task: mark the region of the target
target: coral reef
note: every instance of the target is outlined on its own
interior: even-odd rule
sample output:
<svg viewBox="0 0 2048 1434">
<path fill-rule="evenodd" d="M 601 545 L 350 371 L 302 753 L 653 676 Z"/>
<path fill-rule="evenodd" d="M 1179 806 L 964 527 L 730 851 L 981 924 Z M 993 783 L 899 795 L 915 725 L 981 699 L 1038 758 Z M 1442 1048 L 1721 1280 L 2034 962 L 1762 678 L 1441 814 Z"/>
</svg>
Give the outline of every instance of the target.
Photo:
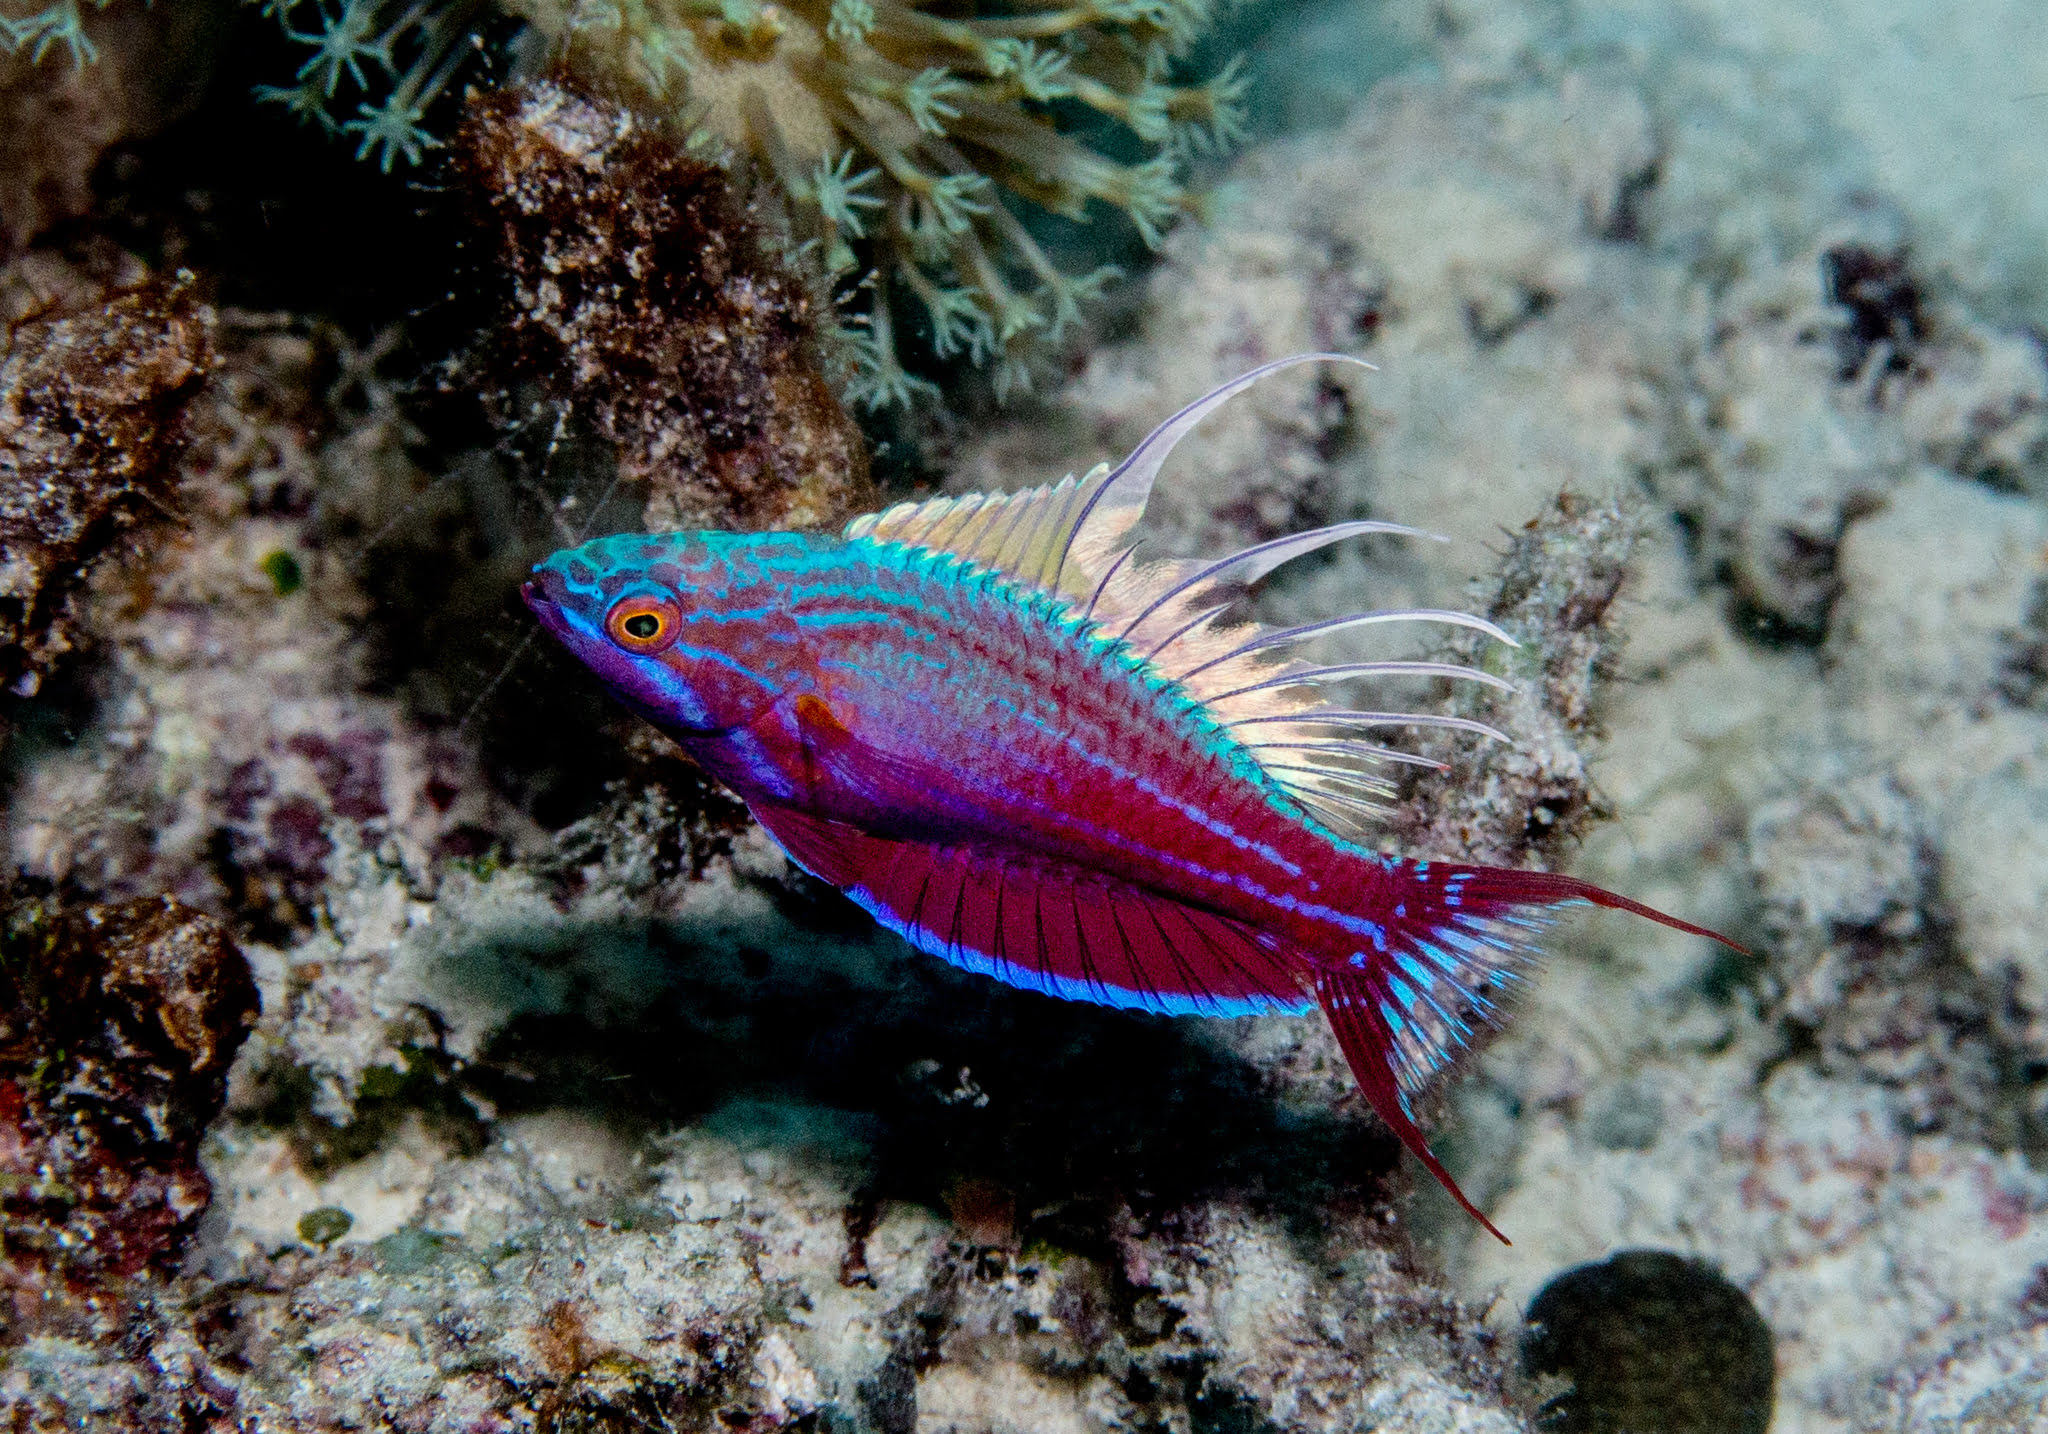
<svg viewBox="0 0 2048 1434">
<path fill-rule="evenodd" d="M 1877 1428 L 1878 1388 L 1993 1368 L 1968 1352 L 2021 1337 L 2033 1267 L 2048 1261 L 2039 1139 L 2038 950 L 2018 913 L 2038 903 L 2038 790 L 2048 738 L 2027 678 L 2042 592 L 2040 347 L 1933 279 L 1923 246 L 1860 207 L 1815 214 L 1798 240 L 1704 243 L 1680 228 L 1701 163 L 1624 74 L 1555 55 L 1505 7 L 1473 7 L 1441 46 L 1449 81 L 1385 81 L 1339 134 L 1254 151 L 1220 187 L 1214 230 L 1172 238 L 1131 337 L 1101 349 L 1042 412 L 970 437 L 952 455 L 962 489 L 1118 449 L 1159 409 L 1259 359 L 1312 347 L 1363 349 L 1382 373 L 1285 376 L 1209 421 L 1160 490 L 1183 505 L 1160 539 L 1179 551 L 1216 551 L 1318 518 L 1385 517 L 1469 540 L 1448 550 L 1380 547 L 1331 555 L 1256 599 L 1276 622 L 1343 606 L 1461 606 L 1459 562 L 1485 541 L 1556 585 L 1516 588 L 1559 647 L 1518 698 L 1486 709 L 1526 741 L 1509 754 L 1432 747 L 1484 783 L 1561 772 L 1564 791 L 1615 818 L 1543 853 L 1609 886 L 1730 931 L 1759 953 L 1747 962 L 1610 920 L 1563 925 L 1517 1019 L 1451 1092 L 1438 1149 L 1516 1243 L 1473 1242 L 1420 1192 L 1410 1216 L 1471 1296 L 1502 1289 L 1503 1326 L 1559 1271 L 1633 1246 L 1710 1260 L 1752 1301 L 1776 1338 L 1779 1430 Z M 1456 782 L 1415 787 L 1418 839 L 1445 855 L 1516 850 L 1535 808 L 1509 801 L 1469 821 Z M 1230 1039 L 1306 1099 L 1342 1091 L 1313 1032 L 1274 1023 Z M 1559 485 L 1583 496 L 1577 524 L 1545 513 Z M 1590 628 L 1564 620 L 1569 596 L 1592 601 Z M 1542 653 L 1485 651 L 1504 673 Z M 1631 529 L 1630 581 L 1611 582 Z"/>
<path fill-rule="evenodd" d="M 816 1421 L 858 1429 L 1085 1429 L 1156 1421 L 1269 1420 L 1284 1428 L 1343 1429 L 1366 1417 L 1395 1430 L 1462 1428 L 1507 1434 L 1522 1426 L 1500 1407 L 1490 1352 L 1461 1338 L 1462 1312 L 1420 1291 L 1380 1253 L 1360 1254 L 1332 1279 L 1249 1212 L 1224 1207 L 1185 1212 L 1165 1228 L 1134 1220 L 1078 1249 L 1061 1245 L 1089 1228 L 1070 1211 L 1019 1250 L 1011 1233 L 991 1247 L 929 1210 L 891 1200 L 866 1207 L 849 1246 L 856 1197 L 816 1153 L 681 1133 L 642 1163 L 605 1130 L 559 1117 L 512 1121 L 487 1155 L 446 1171 L 425 1197 L 430 1223 L 321 1255 L 293 1251 L 258 1262 L 220 1318 L 249 1333 L 251 1376 L 237 1381 L 242 1407 L 306 1425 L 394 1409 L 423 1429 L 525 1417 L 779 1428 Z M 293 1346 L 317 1351 L 311 1365 L 278 1357 Z"/>
<path fill-rule="evenodd" d="M 122 291 L 89 284 L 68 305 L 15 319 L 0 364 L 0 552 L 0 681 L 19 694 L 33 694 L 52 661 L 72 645 L 68 611 L 76 578 L 128 525 L 166 510 L 173 485 L 183 411 L 210 369 L 212 314 L 186 287 L 145 282 Z"/>
<path fill-rule="evenodd" d="M 1408 1263 L 1378 1195 L 1392 1146 L 1362 1118 L 1277 1114 L 1260 1072 L 1188 1027 L 994 990 L 878 938 L 658 754 L 631 757 L 568 825 L 542 832 L 494 790 L 458 733 L 390 695 L 401 631 L 448 622 L 476 644 L 466 599 L 378 605 L 371 586 L 411 580 L 394 529 L 442 570 L 478 521 L 412 464 L 412 435 L 374 361 L 326 330 L 229 311 L 214 324 L 216 368 L 187 404 L 187 439 L 167 486 L 183 531 L 92 576 L 77 608 L 96 661 L 37 700 L 75 704 L 27 724 L 9 753 L 6 847 L 17 869 L 113 895 L 170 890 L 237 923 L 264 1001 L 204 1157 L 216 1194 L 178 1285 L 127 1290 L 122 1333 L 68 1326 L 8 1352 L 0 1398 L 13 1418 L 143 1430 L 229 1418 L 287 1428 L 394 1419 L 427 1428 L 618 1422 L 909 1429 L 921 1419 L 1085 1428 L 1110 1420 L 1515 1431 L 1498 1343 Z M 595 710 L 562 714 L 540 702 L 540 741 L 604 729 Z M 480 466 L 468 476 L 486 510 L 499 490 Z"/>
<path fill-rule="evenodd" d="M 0 6 L 0 263 L 9 259 L 58 222 L 82 217 L 94 207 L 93 168 L 111 145 L 157 130 L 195 102 L 212 69 L 224 0 L 148 7 L 97 0 L 55 0 L 46 6 Z"/>
<path fill-rule="evenodd" d="M 276 321 L 229 312 L 214 321 L 215 371 L 184 404 L 185 443 L 158 491 L 181 521 L 153 543 L 103 565 L 76 597 L 72 621 L 95 641 L 98 659 L 54 709 L 22 706 L 5 830 L 12 863 L 36 877 L 116 897 L 168 892 L 201 909 L 230 910 L 259 937 L 301 929 L 313 919 L 327 871 L 356 849 L 380 852 L 423 878 L 449 854 L 480 854 L 518 824 L 479 782 L 474 753 L 406 718 L 392 698 L 361 695 L 376 669 L 376 633 L 363 622 L 372 607 L 346 561 L 329 552 L 335 531 L 375 531 L 426 485 L 403 456 L 405 432 L 386 388 L 348 366 L 368 361 Z M 103 714 L 80 733 L 71 728 L 78 706 Z"/>
<path fill-rule="evenodd" d="M 1514 1432 L 1499 1342 L 1413 1267 L 1379 1195 L 1394 1150 L 1364 1118 L 1277 1109 L 1263 1073 L 1192 1026 L 1064 1005 L 984 984 L 903 950 L 795 875 L 763 839 L 652 763 L 551 835 L 509 811 L 454 742 L 376 690 L 370 597 L 393 518 L 431 535 L 443 520 L 405 452 L 405 427 L 366 357 L 296 326 L 229 313 L 218 323 L 219 368 L 193 403 L 177 490 L 191 532 L 87 590 L 100 717 L 72 740 L 20 743 L 6 828 L 13 863 L 106 891 L 176 888 L 244 924 L 264 1006 L 205 1156 L 217 1192 L 178 1288 L 135 1292 L 127 1343 L 61 1333 L 9 1353 L 9 1412 L 140 1430 L 230 1417 L 284 1429 L 387 1419 L 429 1429 L 575 1423 L 1096 1428 L 1105 1421 Z M 420 538 L 444 565 L 448 538 Z"/>
<path fill-rule="evenodd" d="M 112 67 L 42 65 L 32 51 L 0 43 L 0 258 L 10 257 L 56 220 L 83 214 L 91 205 L 90 172 L 103 149 L 126 131 L 120 73 Z M 0 42 L 9 38 L 9 22 L 0 18 Z"/>
<path fill-rule="evenodd" d="M 1234 65 L 1199 85 L 1172 84 L 1168 74 L 1213 21 L 1207 0 L 1033 6 L 1016 13 L 957 13 L 915 0 L 811 0 L 775 5 L 666 0 L 594 5 L 580 0 L 517 0 L 511 5 L 554 43 L 585 84 L 667 119 L 710 150 L 743 156 L 761 167 L 789 201 L 796 237 L 819 242 L 827 271 L 849 278 L 870 269 L 875 292 L 860 331 L 854 395 L 871 405 L 907 402 L 918 386 L 898 362 L 892 292 L 920 309 L 933 354 L 992 365 L 998 394 L 1027 383 L 1032 346 L 1058 341 L 1108 275 L 1066 273 L 1009 206 L 1016 200 L 1078 220 L 1096 203 L 1126 215 L 1147 245 L 1155 245 L 1186 204 L 1179 176 L 1186 151 L 1218 149 L 1240 135 L 1243 77 Z M 1147 153 L 1135 163 L 1111 158 L 1058 122 L 1063 105 L 1119 127 Z"/>
<path fill-rule="evenodd" d="M 37 1335 L 107 1337 L 124 1331 L 139 1295 L 131 1280 L 167 1271 L 211 1195 L 198 1159 L 202 1131 L 221 1109 L 228 1069 L 256 1014 L 256 991 L 245 960 L 218 921 L 166 899 L 70 909 L 49 900 L 11 894 L 0 917 L 0 1283 L 0 1345 L 14 1347 Z"/>
<path fill-rule="evenodd" d="M 1848 526 L 1877 512 L 1890 489 L 1922 467 L 1935 466 L 2009 490 L 2039 489 L 2038 471 L 2048 447 L 2048 382 L 2033 342 L 1918 295 L 1906 257 L 1824 235 L 1801 261 L 1772 266 L 1729 288 L 1717 305 L 1717 323 L 1682 385 L 1670 394 L 1677 461 L 1658 474 L 1659 493 L 1697 526 L 1703 557 L 1723 572 L 1741 620 L 1772 641 L 1823 642 L 1839 587 L 1837 553 Z M 1766 382 L 1767 374 L 1799 373 L 1796 385 Z"/>
<path fill-rule="evenodd" d="M 487 394 L 502 424 L 558 429 L 564 409 L 618 449 L 620 477 L 648 485 L 648 521 L 654 528 L 723 527 L 814 528 L 841 521 L 867 502 L 865 444 L 817 367 L 817 308 L 807 290 L 771 252 L 721 169 L 678 153 L 622 111 L 541 83 L 477 99 L 455 143 L 455 165 L 469 185 L 492 235 L 479 272 L 504 292 L 486 355 L 457 371 L 453 385 L 472 386 L 479 368 L 495 382 Z M 515 411 L 536 389 L 554 403 L 538 416 Z"/>
<path fill-rule="evenodd" d="M 642 0 L 624 6 L 569 0 L 449 0 L 419 5 L 382 0 L 264 0 L 263 11 L 304 56 L 290 84 L 259 83 L 255 95 L 317 128 L 350 140 L 386 174 L 444 146 L 460 73 L 493 62 L 512 15 L 524 20 L 583 88 L 655 118 L 657 127 L 729 168 L 739 160 L 779 194 L 777 230 L 865 309 L 838 337 L 851 359 L 844 390 L 870 407 L 907 402 L 933 385 L 905 371 L 898 356 L 897 313 L 917 312 L 932 355 L 990 367 L 998 398 L 1029 383 L 1033 360 L 1062 341 L 1114 268 L 1069 272 L 1062 249 L 1012 211 L 1020 203 L 1078 222 L 1098 206 L 1122 214 L 1150 248 L 1192 203 L 1182 183 L 1189 157 L 1217 152 L 1243 137 L 1244 71 L 1236 60 L 1200 84 L 1171 78 L 1216 18 L 1207 0 L 1131 5 L 1048 6 L 1028 15 L 935 13 L 918 0 L 841 0 L 774 6 Z M 40 226 L 41 193 L 53 176 L 75 191 L 67 207 L 82 212 L 86 171 L 108 141 L 139 126 L 124 121 L 126 70 L 104 74 L 77 0 L 63 0 L 20 20 L 0 19 L 0 39 L 33 80 L 20 99 L 20 197 L 11 205 L 7 155 L 0 149 L 0 218 L 25 237 Z M 34 68 L 59 44 L 73 57 L 64 77 L 37 78 Z M 88 111 L 95 126 L 55 124 L 66 107 Z M 1 71 L 0 100 L 13 98 Z"/>
<path fill-rule="evenodd" d="M 69 53 L 74 65 L 82 67 L 99 59 L 98 50 L 86 32 L 85 17 L 78 0 L 54 0 L 48 4 L 18 16 L 0 16 L 0 46 L 11 52 L 25 52 L 32 64 L 39 64 L 52 49 L 60 46 Z M 112 0 L 90 0 L 95 9 L 104 10 Z"/>
<path fill-rule="evenodd" d="M 1479 663 L 1518 684 L 1511 696 L 1480 704 L 1463 695 L 1454 704 L 1515 734 L 1511 750 L 1488 753 L 1476 772 L 1460 772 L 1461 746 L 1438 733 L 1421 734 L 1411 746 L 1416 753 L 1444 763 L 1443 770 L 1408 782 L 1388 827 L 1403 850 L 1464 853 L 1492 865 L 1558 864 L 1607 810 L 1593 787 L 1589 751 L 1601 735 L 1597 716 L 1602 687 L 1613 675 L 1620 644 L 1616 610 L 1643 519 L 1640 510 L 1611 497 L 1596 503 L 1566 492 L 1549 511 L 1530 519 L 1510 543 L 1491 600 L 1478 609 L 1525 645 L 1502 652 L 1497 644 L 1454 640 L 1445 651 L 1454 661 Z"/>
<path fill-rule="evenodd" d="M 1422 1109 L 1451 1168 L 1517 1243 L 1475 1240 L 1364 1112 L 1319 1021 L 1164 1021 L 1029 997 L 910 954 L 785 862 L 728 801 L 536 647 L 509 594 L 537 549 L 633 523 L 826 524 L 867 500 L 852 433 L 815 378 L 829 307 L 787 275 L 869 259 L 891 286 L 877 322 L 923 308 L 959 357 L 1010 358 L 963 233 L 1050 330 L 1055 300 L 1008 240 L 1003 150 L 962 139 L 996 111 L 1073 155 L 1086 95 L 1041 102 L 993 68 L 1003 23 L 1072 27 L 1003 54 L 1109 84 L 1153 157 L 1168 72 L 1096 47 L 1198 11 L 685 8 L 529 8 L 600 102 L 541 85 L 475 97 L 448 188 L 417 202 L 482 219 L 464 274 L 400 245 L 427 278 L 334 324 L 198 304 L 252 248 L 156 245 L 147 204 L 120 209 L 120 237 L 211 273 L 189 287 L 104 256 L 130 168 L 102 165 L 107 208 L 0 270 L 10 475 L 11 666 L 0 841 L 14 876 L 0 985 L 0 1200 L 7 1228 L 0 1423 L 30 1427 L 503 1428 L 1429 1430 L 1639 1426 L 1646 1382 L 1664 1420 L 1800 1434 L 1951 1434 L 2039 1425 L 2048 1351 L 2048 877 L 2048 368 L 2039 339 L 2038 189 L 1999 195 L 2018 145 L 1942 172 L 1886 136 L 1981 133 L 1988 24 L 1873 64 L 1886 6 L 1842 6 L 1796 65 L 1757 48 L 1807 10 L 1733 0 L 1391 7 L 1414 65 L 1315 134 L 1275 138 L 1221 174 L 1205 231 L 1161 234 L 1161 266 L 1054 390 L 921 456 L 961 490 L 1032 484 L 1126 448 L 1166 409 L 1259 360 L 1314 347 L 1368 354 L 1380 373 L 1290 371 L 1219 412 L 1161 481 L 1153 542 L 1186 554 L 1368 514 L 1445 532 L 1452 546 L 1360 542 L 1295 565 L 1248 601 L 1267 620 L 1370 606 L 1477 606 L 1526 640 L 1459 650 L 1522 688 L 1470 711 L 1514 730 L 1515 749 L 1428 742 L 1452 770 L 1408 786 L 1388 841 L 1572 869 L 1743 940 L 1743 958 L 1615 917 L 1561 920 L 1516 1021 Z M 0 219 L 16 249 L 85 211 L 104 146 L 146 122 L 119 103 L 135 34 L 206 6 L 77 6 L 100 59 L 1 57 Z M 290 102 L 381 130 L 393 171 L 458 109 L 450 67 L 494 8 L 314 3 L 273 7 L 312 60 Z M 308 311 L 346 309 L 390 264 L 307 277 L 336 251 L 314 245 L 290 262 Z M 811 117 L 853 77 L 878 146 L 830 116 L 769 151 L 751 116 Z M 408 389 L 438 324 L 482 309 L 461 361 Z M 672 145 L 690 128 L 761 165 L 758 187 Z M 1902 74 L 1976 76 L 1890 109 Z M 496 426 L 449 413 L 482 389 Z M 474 294 L 375 332 L 452 287 Z"/>
<path fill-rule="evenodd" d="M 2034 1322 L 2008 1335 L 1967 1341 L 1929 1366 L 1887 1378 L 1874 1411 L 1862 1428 L 1873 1434 L 2019 1434 L 2040 1426 L 2048 1411 L 2048 1324 L 2040 1321 L 2037 1307 Z"/>
</svg>

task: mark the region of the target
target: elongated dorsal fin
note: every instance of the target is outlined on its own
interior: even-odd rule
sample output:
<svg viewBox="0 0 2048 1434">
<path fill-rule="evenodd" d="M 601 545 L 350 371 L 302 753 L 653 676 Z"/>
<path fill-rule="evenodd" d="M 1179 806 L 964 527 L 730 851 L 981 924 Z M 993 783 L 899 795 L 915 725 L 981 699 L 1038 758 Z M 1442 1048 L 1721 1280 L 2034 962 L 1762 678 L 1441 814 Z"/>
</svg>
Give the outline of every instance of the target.
<svg viewBox="0 0 2048 1434">
<path fill-rule="evenodd" d="M 1490 673 L 1441 663 L 1387 662 L 1315 666 L 1286 658 L 1289 645 L 1349 628 L 1415 622 L 1463 625 L 1514 646 L 1514 638 L 1487 620 L 1454 611 L 1402 610 L 1349 614 L 1282 631 L 1220 621 L 1248 586 L 1287 561 L 1349 538 L 1371 534 L 1433 537 L 1392 523 L 1356 520 L 1275 539 L 1213 561 L 1136 561 L 1131 532 L 1147 506 L 1155 478 L 1176 444 L 1222 403 L 1270 374 L 1313 361 L 1375 366 L 1347 355 L 1311 352 L 1266 363 L 1209 392 L 1157 426 L 1121 464 L 1016 493 L 971 494 L 902 504 L 849 522 L 845 537 L 949 553 L 1056 597 L 1197 702 L 1310 817 L 1339 831 L 1356 832 L 1383 810 L 1394 789 L 1383 773 L 1384 764 L 1422 761 L 1368 735 L 1391 727 L 1446 726 L 1498 738 L 1504 735 L 1473 720 L 1429 713 L 1331 706 L 1321 696 L 1326 685 L 1358 679 L 1456 678 L 1509 687 Z"/>
<path fill-rule="evenodd" d="M 1011 493 L 974 494 L 905 503 L 851 520 L 843 535 L 943 551 L 1000 571 L 1035 588 L 1070 598 L 1090 598 L 1146 508 L 1157 473 L 1177 443 L 1224 402 L 1268 375 L 1309 362 L 1329 361 L 1373 368 L 1373 364 L 1341 354 L 1309 353 L 1278 359 L 1245 373 L 1191 403 L 1156 427 L 1118 466 L 1100 464 L 1080 478 Z"/>
</svg>

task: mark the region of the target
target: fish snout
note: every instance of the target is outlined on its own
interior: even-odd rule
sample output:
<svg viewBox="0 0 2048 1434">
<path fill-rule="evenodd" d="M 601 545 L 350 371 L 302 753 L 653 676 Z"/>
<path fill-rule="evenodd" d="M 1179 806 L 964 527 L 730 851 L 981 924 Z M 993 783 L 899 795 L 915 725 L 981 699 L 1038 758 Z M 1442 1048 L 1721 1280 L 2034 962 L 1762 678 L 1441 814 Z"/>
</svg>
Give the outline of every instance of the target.
<svg viewBox="0 0 2048 1434">
<path fill-rule="evenodd" d="M 521 583 L 520 595 L 526 606 L 544 626 L 552 626 L 559 616 L 559 605 L 544 594 L 536 582 L 530 579 Z"/>
<path fill-rule="evenodd" d="M 533 569 L 532 576 L 521 585 L 521 595 L 528 607 L 538 615 L 545 617 L 549 611 L 562 609 L 570 596 L 567 576 L 550 563 L 542 563 Z"/>
<path fill-rule="evenodd" d="M 569 630 L 568 601 L 571 595 L 563 574 L 544 566 L 535 569 L 532 577 L 521 584 L 520 594 L 525 604 L 544 629 L 565 641 Z"/>
</svg>

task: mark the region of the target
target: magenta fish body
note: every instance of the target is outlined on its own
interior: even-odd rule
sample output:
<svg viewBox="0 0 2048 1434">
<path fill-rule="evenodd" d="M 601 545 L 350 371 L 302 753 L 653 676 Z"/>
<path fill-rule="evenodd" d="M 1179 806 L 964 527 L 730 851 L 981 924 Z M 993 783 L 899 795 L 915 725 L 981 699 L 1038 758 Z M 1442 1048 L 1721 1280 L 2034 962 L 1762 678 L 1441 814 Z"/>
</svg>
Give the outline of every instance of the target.
<svg viewBox="0 0 2048 1434">
<path fill-rule="evenodd" d="M 1360 839 L 1392 790 L 1383 769 L 1408 757 L 1370 734 L 1389 727 L 1436 724 L 1489 730 L 1462 718 L 1326 706 L 1320 692 L 1330 682 L 1449 677 L 1497 683 L 1485 673 L 1434 663 L 1373 662 L 1313 667 L 1285 657 L 1292 642 L 1342 628 L 1394 622 L 1451 622 L 1509 637 L 1477 617 L 1445 612 L 1358 613 L 1279 633 L 1223 620 L 1235 594 L 1289 557 L 1393 524 L 1351 523 L 1276 540 L 1213 563 L 1135 563 L 1129 535 L 1167 450 L 1214 406 L 1263 374 L 1314 355 L 1267 365 L 1163 423 L 1121 466 L 1027 492 L 907 504 L 853 521 L 844 536 L 708 533 L 609 537 L 552 556 L 536 568 L 526 596 L 541 621 L 623 699 L 735 791 L 791 856 L 922 950 L 997 979 L 1059 997 L 1174 1014 L 1239 1015 L 1323 1006 L 1369 1103 L 1472 1214 L 1485 1222 L 1427 1148 L 1409 1102 L 1502 1007 L 1553 907 L 1581 901 L 1630 910 L 1704 936 L 1712 934 L 1571 878 L 1380 855 Z"/>
</svg>

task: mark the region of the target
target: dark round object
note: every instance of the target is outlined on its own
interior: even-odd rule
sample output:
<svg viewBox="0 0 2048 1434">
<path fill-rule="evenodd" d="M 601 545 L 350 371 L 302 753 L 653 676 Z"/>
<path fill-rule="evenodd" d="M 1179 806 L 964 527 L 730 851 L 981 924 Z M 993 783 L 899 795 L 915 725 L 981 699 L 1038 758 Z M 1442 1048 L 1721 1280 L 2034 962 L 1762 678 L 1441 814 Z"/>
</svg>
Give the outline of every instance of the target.
<svg viewBox="0 0 2048 1434">
<path fill-rule="evenodd" d="M 1568 1378 L 1573 1387 L 1544 1404 L 1538 1426 L 1562 1434 L 1766 1434 L 1773 1410 L 1774 1356 L 1771 1332 L 1747 1296 L 1708 1263 L 1661 1251 L 1633 1250 L 1565 1271 L 1539 1293 L 1529 1308 L 1521 1355 L 1526 1374 Z"/>
<path fill-rule="evenodd" d="M 321 1206 L 307 1212 L 297 1221 L 297 1231 L 301 1239 L 324 1250 L 349 1232 L 354 1223 L 354 1217 L 344 1209 L 332 1206 Z"/>
</svg>

